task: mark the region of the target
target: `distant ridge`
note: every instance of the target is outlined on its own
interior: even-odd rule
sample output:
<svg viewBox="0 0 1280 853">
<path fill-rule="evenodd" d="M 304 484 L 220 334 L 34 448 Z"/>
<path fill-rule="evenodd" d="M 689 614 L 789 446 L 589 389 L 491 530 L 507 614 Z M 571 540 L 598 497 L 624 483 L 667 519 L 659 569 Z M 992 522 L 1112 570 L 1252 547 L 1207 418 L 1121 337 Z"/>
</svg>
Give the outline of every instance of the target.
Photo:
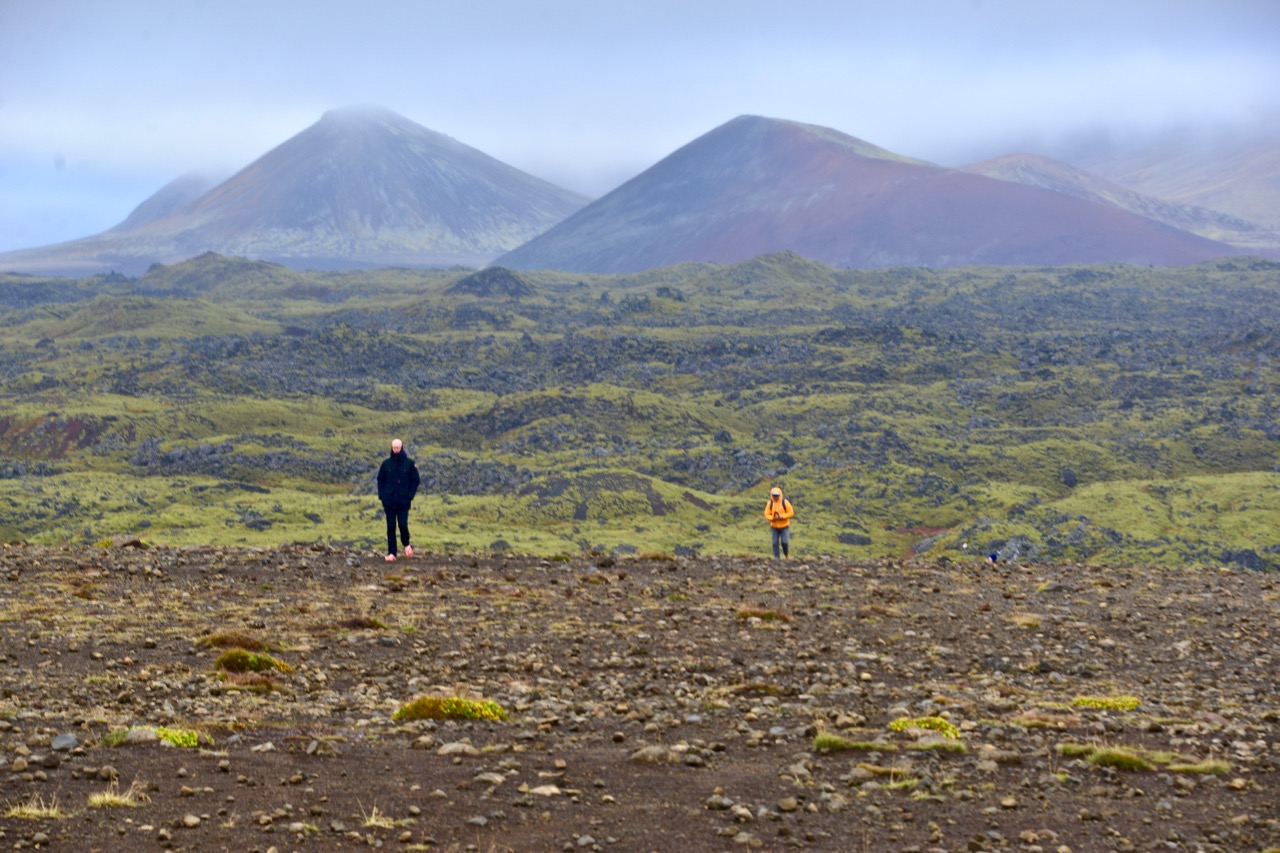
<svg viewBox="0 0 1280 853">
<path fill-rule="evenodd" d="M 1198 235 L 1242 247 L 1280 247 L 1280 234 L 1253 222 L 1203 207 L 1175 202 L 1138 192 L 1108 179 L 1058 160 L 1037 154 L 1017 153 L 962 167 L 964 171 L 1044 189 L 1113 206 Z"/>
<path fill-rule="evenodd" d="M 109 230 L 116 232 L 122 232 L 134 229 L 163 218 L 200 197 L 223 181 L 226 176 L 213 177 L 199 173 L 193 172 L 179 177 L 163 187 L 143 202 L 123 221 Z"/>
<path fill-rule="evenodd" d="M 208 252 L 273 261 L 297 268 L 337 269 L 370 266 L 482 266 L 549 227 L 585 204 L 587 199 L 506 165 L 472 148 L 382 108 L 360 107 L 328 111 L 317 123 L 294 136 L 214 188 L 159 215 L 172 196 L 181 194 L 187 185 L 176 181 L 146 202 L 119 226 L 102 234 L 54 246 L 0 254 L 0 269 L 81 274 L 112 269 L 133 274 L 156 262 L 171 263 Z"/>
<path fill-rule="evenodd" d="M 790 250 L 807 258 L 842 267 L 1005 265 L 1051 265 L 1116 262 L 1168 265 L 1191 263 L 1234 253 L 1233 248 L 1105 204 L 915 161 L 828 128 L 755 116 L 741 116 L 694 140 L 628 182 L 495 262 L 513 269 L 545 268 L 598 273 L 634 272 L 686 261 L 732 263 L 762 254 Z"/>
<path fill-rule="evenodd" d="M 1260 225 L 1273 231 L 1280 231 L 1280 115 L 1270 115 L 1244 126 L 1221 128 L 1181 128 L 1142 142 L 1107 142 L 1092 150 L 1068 158 L 1076 165 L 1138 191 L 1172 201 L 1217 210 Z"/>
</svg>

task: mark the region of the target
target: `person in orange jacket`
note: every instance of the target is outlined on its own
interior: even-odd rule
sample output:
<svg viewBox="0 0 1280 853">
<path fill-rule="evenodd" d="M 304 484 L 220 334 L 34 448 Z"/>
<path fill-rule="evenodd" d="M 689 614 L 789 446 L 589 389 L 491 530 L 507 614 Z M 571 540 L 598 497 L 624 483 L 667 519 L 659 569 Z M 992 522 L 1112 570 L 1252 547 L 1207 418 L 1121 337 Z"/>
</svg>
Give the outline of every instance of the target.
<svg viewBox="0 0 1280 853">
<path fill-rule="evenodd" d="M 789 557 L 790 521 L 794 514 L 794 510 L 790 502 L 785 499 L 780 488 L 774 487 L 771 491 L 770 499 L 764 510 L 764 517 L 770 522 L 772 531 L 772 549 L 775 559 L 782 557 Z"/>
</svg>

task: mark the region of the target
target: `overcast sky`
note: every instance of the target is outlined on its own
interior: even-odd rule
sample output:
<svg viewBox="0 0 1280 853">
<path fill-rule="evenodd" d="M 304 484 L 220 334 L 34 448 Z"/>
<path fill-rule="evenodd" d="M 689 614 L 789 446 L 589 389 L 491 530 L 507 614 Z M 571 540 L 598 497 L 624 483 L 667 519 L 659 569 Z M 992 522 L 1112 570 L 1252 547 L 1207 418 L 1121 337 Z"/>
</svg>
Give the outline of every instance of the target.
<svg viewBox="0 0 1280 853">
<path fill-rule="evenodd" d="M 684 144 L 739 114 L 755 114 L 825 125 L 907 155 L 952 166 L 1019 149 L 1054 154 L 1079 133 L 1129 134 L 1179 125 L 1233 123 L 1280 111 L 1280 2 L 1272 0 L 511 0 L 0 0 L 0 251 L 87 236 L 119 223 L 138 204 L 174 177 L 196 169 L 230 174 L 318 120 L 330 108 L 360 104 L 381 105 L 530 173 L 592 197 L 603 194 Z"/>
</svg>

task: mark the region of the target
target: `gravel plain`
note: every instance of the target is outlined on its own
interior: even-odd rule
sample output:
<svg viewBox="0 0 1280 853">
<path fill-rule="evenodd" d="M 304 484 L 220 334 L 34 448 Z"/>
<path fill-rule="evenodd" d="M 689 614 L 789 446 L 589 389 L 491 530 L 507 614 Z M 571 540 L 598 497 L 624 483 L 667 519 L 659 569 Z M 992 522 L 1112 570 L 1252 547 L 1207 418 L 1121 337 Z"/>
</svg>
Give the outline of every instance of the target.
<svg viewBox="0 0 1280 853">
<path fill-rule="evenodd" d="M 147 547 L 123 537 L 111 548 L 48 548 L 6 544 L 0 554 L 0 783 L 0 845 L 7 849 L 265 851 L 360 849 L 455 851 L 649 851 L 783 849 L 838 851 L 1280 851 L 1280 665 L 1275 652 L 1280 576 L 1238 570 L 916 561 L 584 554 L 556 560 L 497 554 L 423 554 L 388 565 L 377 555 L 321 545 L 260 549 Z M 421 695 L 497 702 L 507 719 L 395 719 L 397 709 Z M 231 645 L 253 646 L 277 664 L 264 671 L 230 671 L 224 656 Z"/>
</svg>

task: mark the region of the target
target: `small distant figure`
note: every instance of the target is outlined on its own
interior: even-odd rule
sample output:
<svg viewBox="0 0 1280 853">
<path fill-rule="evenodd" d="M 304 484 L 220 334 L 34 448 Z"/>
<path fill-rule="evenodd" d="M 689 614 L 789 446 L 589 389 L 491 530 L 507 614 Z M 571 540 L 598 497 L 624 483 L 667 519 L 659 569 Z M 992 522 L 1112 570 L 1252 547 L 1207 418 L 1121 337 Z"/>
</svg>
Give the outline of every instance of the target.
<svg viewBox="0 0 1280 853">
<path fill-rule="evenodd" d="M 402 441 L 397 438 L 392 441 L 390 456 L 382 463 L 377 476 L 379 498 L 383 506 L 387 523 L 387 549 L 386 562 L 394 562 L 397 557 L 396 529 L 398 524 L 400 538 L 406 557 L 412 557 L 414 552 L 410 542 L 410 534 L 408 526 L 408 513 L 419 486 L 419 474 L 415 463 L 404 450 Z"/>
<path fill-rule="evenodd" d="M 775 559 L 784 558 L 789 558 L 789 525 L 794 513 L 791 503 L 785 499 L 780 488 L 775 487 L 771 490 L 770 499 L 764 510 L 764 517 L 771 523 L 772 537 L 772 551 Z"/>
<path fill-rule="evenodd" d="M 989 556 L 990 562 L 994 564 L 998 563 L 998 552 L 992 552 Z"/>
</svg>

